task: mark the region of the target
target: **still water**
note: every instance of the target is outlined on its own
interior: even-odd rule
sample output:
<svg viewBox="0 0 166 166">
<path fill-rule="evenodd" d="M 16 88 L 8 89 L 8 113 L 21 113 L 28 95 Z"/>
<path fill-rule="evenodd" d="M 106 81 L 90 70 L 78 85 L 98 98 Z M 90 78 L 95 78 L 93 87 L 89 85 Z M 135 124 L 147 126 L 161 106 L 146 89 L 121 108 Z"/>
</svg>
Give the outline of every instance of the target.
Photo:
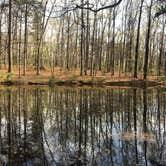
<svg viewBox="0 0 166 166">
<path fill-rule="evenodd" d="M 101 166 L 114 166 L 157 165 L 166 165 L 166 88 L 146 89 L 138 89 L 116 88 L 111 89 L 93 88 L 71 88 L 59 87 L 51 89 L 44 87 L 35 88 L 31 87 L 0 88 L 0 165 L 19 166 L 72 166 L 76 165 Z"/>
</svg>

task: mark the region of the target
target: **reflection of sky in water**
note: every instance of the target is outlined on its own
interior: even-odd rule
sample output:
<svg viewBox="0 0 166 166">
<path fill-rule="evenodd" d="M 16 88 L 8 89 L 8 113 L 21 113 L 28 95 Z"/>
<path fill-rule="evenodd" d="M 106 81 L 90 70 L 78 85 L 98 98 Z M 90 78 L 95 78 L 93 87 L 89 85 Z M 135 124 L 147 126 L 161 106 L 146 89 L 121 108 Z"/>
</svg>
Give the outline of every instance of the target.
<svg viewBox="0 0 166 166">
<path fill-rule="evenodd" d="M 166 157 L 166 145 L 165 134 L 166 128 L 165 123 L 166 119 L 165 110 L 165 94 L 155 89 L 148 90 L 144 97 L 142 89 L 138 91 L 135 97 L 132 89 L 96 90 L 88 89 L 70 89 L 56 90 L 55 91 L 47 89 L 43 90 L 37 89 L 30 90 L 20 89 L 20 97 L 17 89 L 11 92 L 11 101 L 9 102 L 8 93 L 0 93 L 1 116 L 1 153 L 0 158 L 1 162 L 9 162 L 8 129 L 9 120 L 8 117 L 8 104 L 10 103 L 11 112 L 10 113 L 11 119 L 10 123 L 11 145 L 11 155 L 12 161 L 16 162 L 21 161 L 22 165 L 40 165 L 44 162 L 50 165 L 69 165 L 74 163 L 78 165 L 82 163 L 89 165 L 130 165 L 138 163 L 144 165 L 146 161 L 150 166 L 153 159 L 159 163 Z M 134 112 L 133 100 L 136 100 L 136 112 Z M 27 100 L 28 105 L 24 105 L 24 100 Z M 136 123 L 134 120 L 136 117 Z"/>
</svg>

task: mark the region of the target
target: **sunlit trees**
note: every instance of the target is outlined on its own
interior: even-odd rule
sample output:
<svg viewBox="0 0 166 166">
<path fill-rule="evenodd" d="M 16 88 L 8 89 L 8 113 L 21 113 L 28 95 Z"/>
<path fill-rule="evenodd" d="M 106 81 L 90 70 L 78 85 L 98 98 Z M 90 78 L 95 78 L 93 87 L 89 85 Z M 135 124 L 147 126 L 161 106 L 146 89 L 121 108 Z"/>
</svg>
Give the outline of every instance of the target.
<svg viewBox="0 0 166 166">
<path fill-rule="evenodd" d="M 102 73 L 108 72 L 113 76 L 131 76 L 136 78 L 144 77 L 145 80 L 148 74 L 160 75 L 161 77 L 165 72 L 166 68 L 165 51 L 165 25 L 164 12 L 157 14 L 161 8 L 164 10 L 164 1 L 159 1 L 155 0 L 150 4 L 142 0 L 138 2 L 134 0 L 118 0 L 105 3 L 101 1 L 96 2 L 91 0 L 85 1 L 79 0 L 74 2 L 66 0 L 61 2 L 54 0 L 39 1 L 41 0 L 19 1 L 18 0 L 1 3 L 0 22 L 0 54 L 1 68 L 8 64 L 8 72 L 12 72 L 11 67 L 17 68 L 20 78 L 22 73 L 25 77 L 28 68 L 35 71 L 38 76 L 43 69 L 51 69 L 52 72 L 56 66 L 61 68 L 59 69 L 71 70 L 75 69 L 80 70 L 80 75 L 88 75 L 95 76 L 99 71 Z M 146 16 L 148 12 L 148 17 Z"/>
</svg>

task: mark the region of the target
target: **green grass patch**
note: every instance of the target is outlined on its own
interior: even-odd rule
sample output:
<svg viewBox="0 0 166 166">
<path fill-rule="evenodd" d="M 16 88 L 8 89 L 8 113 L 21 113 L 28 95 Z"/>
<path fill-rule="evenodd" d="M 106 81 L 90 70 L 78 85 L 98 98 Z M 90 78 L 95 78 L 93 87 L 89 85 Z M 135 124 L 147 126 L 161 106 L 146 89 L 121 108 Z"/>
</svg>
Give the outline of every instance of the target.
<svg viewBox="0 0 166 166">
<path fill-rule="evenodd" d="M 61 80 L 53 75 L 49 78 L 48 84 L 50 87 L 54 87 L 57 82 L 61 82 Z"/>
</svg>

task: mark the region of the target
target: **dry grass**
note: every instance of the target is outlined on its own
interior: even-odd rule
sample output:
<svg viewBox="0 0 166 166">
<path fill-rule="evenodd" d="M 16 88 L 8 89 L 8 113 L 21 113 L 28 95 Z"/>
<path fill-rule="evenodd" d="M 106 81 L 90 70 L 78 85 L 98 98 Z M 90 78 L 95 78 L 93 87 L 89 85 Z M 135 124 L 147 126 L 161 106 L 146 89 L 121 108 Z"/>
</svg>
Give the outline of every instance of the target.
<svg viewBox="0 0 166 166">
<path fill-rule="evenodd" d="M 70 81 L 75 82 L 73 81 L 88 83 L 94 82 L 92 83 L 97 84 L 101 84 L 109 82 L 121 82 L 137 80 L 142 80 L 142 74 L 139 74 L 138 78 L 137 79 L 133 79 L 132 74 L 129 73 L 128 75 L 122 74 L 121 74 L 119 78 L 119 72 L 115 72 L 114 76 L 111 75 L 111 73 L 107 73 L 97 72 L 96 76 L 93 77 L 88 75 L 89 76 L 80 76 L 80 70 L 78 69 L 74 69 L 69 71 L 65 70 L 62 70 L 58 67 L 54 69 L 54 77 L 55 77 L 57 81 L 65 81 L 63 82 Z M 49 80 L 52 74 L 50 69 L 48 69 L 40 71 L 40 75 L 36 75 L 36 71 L 32 68 L 34 67 L 28 67 L 27 69 L 26 76 L 23 76 L 22 72 L 20 79 L 19 76 L 18 68 L 14 67 L 13 70 L 12 74 L 13 72 L 12 80 L 15 81 L 27 83 L 29 82 L 38 83 L 47 83 Z M 0 82 L 4 82 L 6 78 L 7 73 L 5 68 L 0 70 Z M 148 80 L 153 81 L 157 81 L 158 77 L 154 76 L 150 76 L 149 75 Z"/>
</svg>

